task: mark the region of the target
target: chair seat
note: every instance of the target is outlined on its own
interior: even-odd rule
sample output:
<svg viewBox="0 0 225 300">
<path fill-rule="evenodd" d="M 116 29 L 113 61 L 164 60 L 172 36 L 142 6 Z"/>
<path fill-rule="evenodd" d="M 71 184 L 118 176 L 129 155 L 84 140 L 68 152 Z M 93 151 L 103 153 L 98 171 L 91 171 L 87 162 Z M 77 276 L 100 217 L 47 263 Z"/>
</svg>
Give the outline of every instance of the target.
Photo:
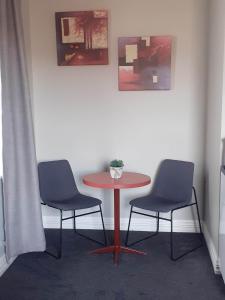
<svg viewBox="0 0 225 300">
<path fill-rule="evenodd" d="M 71 198 L 67 199 L 52 201 L 45 201 L 46 204 L 57 209 L 60 209 L 65 211 L 74 210 L 85 209 L 100 205 L 102 202 L 102 201 L 96 198 L 88 196 L 79 193 L 77 194 Z"/>
<path fill-rule="evenodd" d="M 150 195 L 143 197 L 137 198 L 130 201 L 130 205 L 131 205 L 138 208 L 152 211 L 159 212 L 168 212 L 172 210 L 183 206 L 189 204 L 190 201 L 180 202 L 171 201 L 171 200 L 158 196 L 151 194 Z"/>
</svg>

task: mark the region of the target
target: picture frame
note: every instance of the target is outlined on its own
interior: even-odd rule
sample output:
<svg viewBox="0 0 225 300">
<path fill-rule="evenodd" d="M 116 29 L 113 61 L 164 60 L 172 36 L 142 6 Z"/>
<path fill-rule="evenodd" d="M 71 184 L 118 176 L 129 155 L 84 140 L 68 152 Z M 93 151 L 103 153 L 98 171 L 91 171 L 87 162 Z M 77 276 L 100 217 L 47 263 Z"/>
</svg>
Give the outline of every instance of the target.
<svg viewBox="0 0 225 300">
<path fill-rule="evenodd" d="M 57 12 L 55 13 L 56 29 L 57 57 L 58 66 L 69 66 L 92 65 L 108 65 L 108 14 L 107 10 L 91 10 L 89 11 L 79 11 Z"/>
</svg>

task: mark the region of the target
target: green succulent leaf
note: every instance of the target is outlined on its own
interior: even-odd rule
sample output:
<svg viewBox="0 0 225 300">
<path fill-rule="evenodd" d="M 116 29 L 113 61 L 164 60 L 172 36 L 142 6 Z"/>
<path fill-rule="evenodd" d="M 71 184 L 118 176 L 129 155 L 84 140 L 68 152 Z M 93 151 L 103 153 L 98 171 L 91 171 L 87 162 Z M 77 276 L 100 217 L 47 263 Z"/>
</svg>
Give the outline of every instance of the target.
<svg viewBox="0 0 225 300">
<path fill-rule="evenodd" d="M 123 161 L 121 160 L 120 160 L 114 159 L 116 160 L 112 160 L 110 163 L 110 166 L 113 167 L 123 167 L 124 165 Z"/>
</svg>

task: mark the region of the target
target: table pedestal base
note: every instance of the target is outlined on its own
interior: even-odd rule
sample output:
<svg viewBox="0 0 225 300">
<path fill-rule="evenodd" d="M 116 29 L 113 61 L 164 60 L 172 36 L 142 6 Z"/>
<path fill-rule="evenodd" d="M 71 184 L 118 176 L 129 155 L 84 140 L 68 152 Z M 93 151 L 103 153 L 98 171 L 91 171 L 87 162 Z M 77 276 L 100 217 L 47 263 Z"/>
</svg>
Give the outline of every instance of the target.
<svg viewBox="0 0 225 300">
<path fill-rule="evenodd" d="M 92 251 L 91 254 L 96 254 L 113 253 L 114 255 L 114 263 L 118 265 L 119 259 L 120 252 L 121 253 L 126 253 L 133 254 L 146 255 L 146 253 L 145 252 L 126 247 L 125 247 L 121 245 L 120 236 L 120 190 L 118 189 L 114 189 L 114 245 L 101 248 Z"/>
<path fill-rule="evenodd" d="M 119 254 L 122 253 L 137 254 L 142 255 L 146 255 L 146 252 L 141 251 L 126 247 L 118 245 L 119 246 L 113 245 L 111 246 L 109 246 L 97 249 L 90 252 L 90 254 L 96 254 L 113 253 L 114 255 L 114 263 L 117 264 L 118 264 L 119 260 Z"/>
<path fill-rule="evenodd" d="M 114 263 L 118 264 L 119 258 L 120 253 L 129 253 L 134 254 L 145 255 L 146 253 L 142 251 L 135 250 L 121 245 L 120 230 L 120 189 L 125 188 L 134 188 L 144 186 L 150 183 L 150 177 L 145 175 L 136 173 L 128 172 L 124 172 L 121 178 L 117 179 L 112 179 L 109 172 L 101 172 L 99 173 L 91 174 L 84 177 L 83 182 L 87 185 L 93 187 L 112 189 L 114 190 L 114 240 L 113 245 L 102 248 L 96 249 L 90 253 L 94 254 L 113 253 L 114 257 Z"/>
</svg>

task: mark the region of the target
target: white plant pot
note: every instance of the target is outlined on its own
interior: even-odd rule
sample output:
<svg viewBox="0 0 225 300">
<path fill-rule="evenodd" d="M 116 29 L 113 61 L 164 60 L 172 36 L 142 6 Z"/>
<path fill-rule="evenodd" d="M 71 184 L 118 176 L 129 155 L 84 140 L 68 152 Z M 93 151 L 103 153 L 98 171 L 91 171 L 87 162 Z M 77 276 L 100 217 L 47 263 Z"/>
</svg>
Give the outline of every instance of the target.
<svg viewBox="0 0 225 300">
<path fill-rule="evenodd" d="M 117 179 L 121 178 L 123 171 L 123 167 L 110 167 L 110 174 L 112 178 Z"/>
</svg>

